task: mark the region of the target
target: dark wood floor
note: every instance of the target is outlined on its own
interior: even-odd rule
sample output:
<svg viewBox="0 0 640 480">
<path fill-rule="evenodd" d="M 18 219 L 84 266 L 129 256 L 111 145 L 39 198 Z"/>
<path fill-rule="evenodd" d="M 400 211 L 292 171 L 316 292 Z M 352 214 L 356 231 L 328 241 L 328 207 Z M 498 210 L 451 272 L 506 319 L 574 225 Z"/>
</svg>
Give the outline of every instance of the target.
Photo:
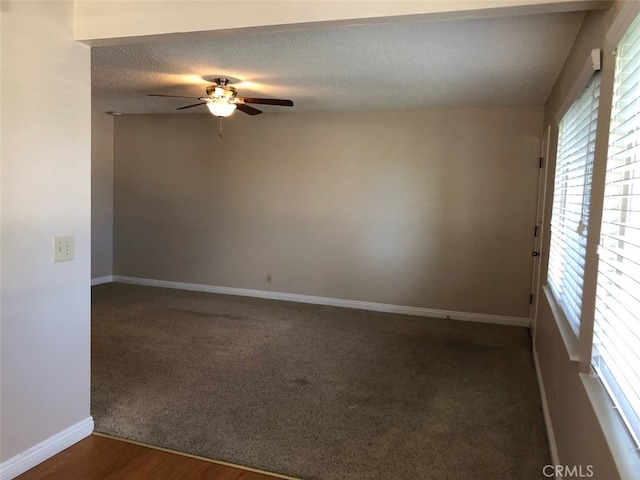
<svg viewBox="0 0 640 480">
<path fill-rule="evenodd" d="M 229 466 L 207 460 L 161 450 L 111 438 L 95 435 L 90 436 L 16 478 L 16 480 L 153 480 L 193 480 L 197 479 L 236 480 L 271 480 L 287 478 Z"/>
</svg>

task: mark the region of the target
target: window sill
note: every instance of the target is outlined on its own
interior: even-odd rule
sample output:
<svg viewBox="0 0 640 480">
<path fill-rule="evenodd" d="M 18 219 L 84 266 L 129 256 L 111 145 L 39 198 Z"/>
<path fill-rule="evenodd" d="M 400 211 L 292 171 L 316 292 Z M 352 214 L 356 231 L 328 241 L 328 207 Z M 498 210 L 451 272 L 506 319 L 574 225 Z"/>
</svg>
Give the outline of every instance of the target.
<svg viewBox="0 0 640 480">
<path fill-rule="evenodd" d="M 610 400 L 600 381 L 592 375 L 581 373 L 580 377 L 604 435 L 621 479 L 626 480 L 635 480 L 640 469 L 640 452 L 631 438 L 622 421 L 616 413 Z"/>
<path fill-rule="evenodd" d="M 567 319 L 555 300 L 553 295 L 548 286 L 544 285 L 543 290 L 548 302 L 564 343 L 569 359 L 576 362 L 579 360 L 578 340 L 572 330 Z"/>
</svg>

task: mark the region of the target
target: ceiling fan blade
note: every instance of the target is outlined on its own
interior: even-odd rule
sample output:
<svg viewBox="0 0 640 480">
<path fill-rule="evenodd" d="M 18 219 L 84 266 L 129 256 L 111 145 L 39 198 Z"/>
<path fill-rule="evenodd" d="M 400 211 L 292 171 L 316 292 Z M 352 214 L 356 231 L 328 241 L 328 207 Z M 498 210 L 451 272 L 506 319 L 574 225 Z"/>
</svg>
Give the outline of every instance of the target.
<svg viewBox="0 0 640 480">
<path fill-rule="evenodd" d="M 284 99 L 257 98 L 241 98 L 240 100 L 246 103 L 260 104 L 282 106 L 286 106 L 291 107 L 294 105 L 293 101 Z"/>
<path fill-rule="evenodd" d="M 237 109 L 241 111 L 250 115 L 257 115 L 263 113 L 262 111 L 251 106 L 240 103 L 237 104 Z"/>
<path fill-rule="evenodd" d="M 186 96 L 174 95 L 154 94 L 147 94 L 147 96 L 160 97 L 182 98 L 190 98 L 195 99 L 199 99 L 202 97 Z"/>
<path fill-rule="evenodd" d="M 206 102 L 201 102 L 199 103 L 198 103 L 182 107 L 177 108 L 176 110 L 181 110 L 190 108 L 206 104 Z"/>
</svg>

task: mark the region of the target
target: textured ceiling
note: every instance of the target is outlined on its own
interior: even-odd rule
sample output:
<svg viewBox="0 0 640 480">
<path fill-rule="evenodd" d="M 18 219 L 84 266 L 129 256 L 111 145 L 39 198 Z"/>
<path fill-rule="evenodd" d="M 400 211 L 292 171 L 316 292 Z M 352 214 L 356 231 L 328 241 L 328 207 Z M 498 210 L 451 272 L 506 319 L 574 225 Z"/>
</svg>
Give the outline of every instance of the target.
<svg viewBox="0 0 640 480">
<path fill-rule="evenodd" d="M 94 106 L 104 111 L 118 111 L 124 113 L 169 113 L 192 102 L 188 99 L 148 98 L 146 93 L 203 96 L 207 83 L 204 78 L 214 76 L 227 76 L 240 80 L 235 84 L 241 96 L 261 96 L 293 99 L 294 108 L 259 106 L 265 111 L 350 111 L 453 107 L 497 106 L 536 106 L 544 104 L 572 45 L 584 17 L 584 11 L 379 25 L 367 25 L 261 33 L 238 33 L 191 40 L 96 47 L 92 48 L 92 80 Z M 202 106 L 185 111 L 189 113 L 207 112 Z"/>
</svg>

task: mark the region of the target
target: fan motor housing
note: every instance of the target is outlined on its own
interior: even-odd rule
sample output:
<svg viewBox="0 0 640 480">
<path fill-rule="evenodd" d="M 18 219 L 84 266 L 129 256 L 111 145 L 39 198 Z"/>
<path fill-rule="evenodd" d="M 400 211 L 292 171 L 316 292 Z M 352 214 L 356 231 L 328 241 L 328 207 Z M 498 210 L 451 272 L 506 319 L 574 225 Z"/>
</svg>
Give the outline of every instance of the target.
<svg viewBox="0 0 640 480">
<path fill-rule="evenodd" d="M 206 93 L 209 97 L 218 98 L 225 98 L 228 100 L 234 99 L 237 94 L 236 89 L 229 85 L 229 80 L 225 78 L 215 78 L 213 84 L 206 87 Z"/>
</svg>

